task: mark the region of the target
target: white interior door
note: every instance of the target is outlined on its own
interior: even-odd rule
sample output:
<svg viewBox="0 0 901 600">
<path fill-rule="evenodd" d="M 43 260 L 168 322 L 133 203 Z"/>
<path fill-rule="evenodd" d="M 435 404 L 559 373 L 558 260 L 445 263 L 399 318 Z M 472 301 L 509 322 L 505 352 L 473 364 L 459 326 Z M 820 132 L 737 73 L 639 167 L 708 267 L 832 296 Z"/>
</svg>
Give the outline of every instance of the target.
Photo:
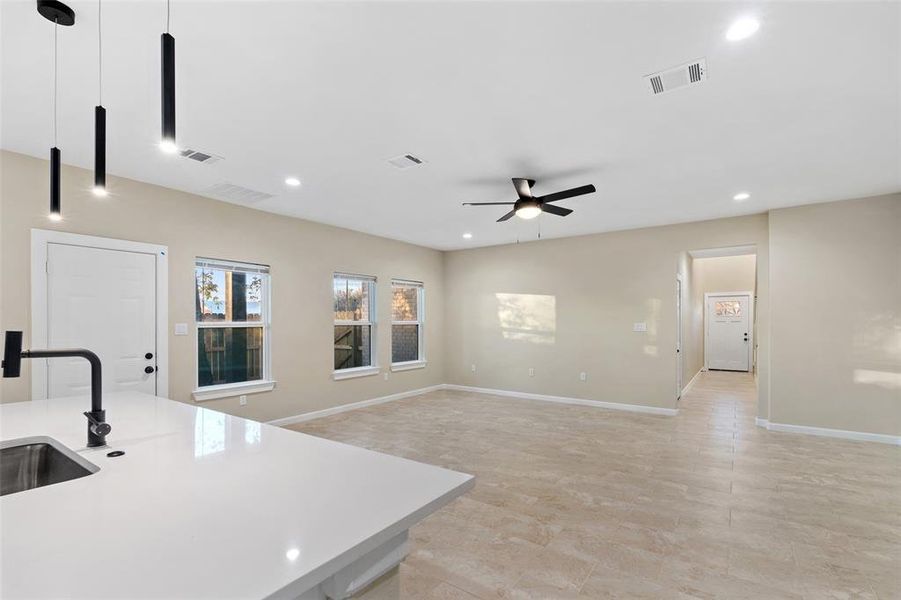
<svg viewBox="0 0 901 600">
<path fill-rule="evenodd" d="M 740 371 L 749 371 L 751 362 L 751 296 L 746 295 L 707 295 L 705 318 L 707 324 L 706 349 L 707 365 L 709 369 Z"/>
<path fill-rule="evenodd" d="M 135 391 L 157 394 L 156 262 L 154 254 L 51 243 L 47 247 L 47 348 L 82 347 L 94 352 L 101 358 L 104 392 Z M 89 363 L 79 358 L 47 359 L 47 382 L 48 398 L 87 394 L 90 388 Z M 146 367 L 153 367 L 153 372 L 145 373 Z"/>
</svg>

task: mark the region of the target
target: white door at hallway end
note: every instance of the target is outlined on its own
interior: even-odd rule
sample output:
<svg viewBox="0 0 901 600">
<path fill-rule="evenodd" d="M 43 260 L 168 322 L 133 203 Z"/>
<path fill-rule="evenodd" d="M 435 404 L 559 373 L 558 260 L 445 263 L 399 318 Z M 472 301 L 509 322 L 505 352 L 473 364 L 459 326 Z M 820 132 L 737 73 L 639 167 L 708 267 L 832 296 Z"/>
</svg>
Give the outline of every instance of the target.
<svg viewBox="0 0 901 600">
<path fill-rule="evenodd" d="M 716 370 L 751 371 L 752 344 L 752 298 L 750 294 L 706 294 L 705 316 L 706 330 L 706 340 L 705 351 L 707 368 Z"/>
<path fill-rule="evenodd" d="M 85 348 L 96 353 L 102 362 L 103 392 L 132 391 L 157 394 L 157 371 L 156 256 L 147 253 L 55 243 L 48 243 L 47 248 L 47 348 Z M 86 395 L 90 389 L 90 368 L 88 362 L 80 358 L 47 359 L 47 397 Z"/>
</svg>

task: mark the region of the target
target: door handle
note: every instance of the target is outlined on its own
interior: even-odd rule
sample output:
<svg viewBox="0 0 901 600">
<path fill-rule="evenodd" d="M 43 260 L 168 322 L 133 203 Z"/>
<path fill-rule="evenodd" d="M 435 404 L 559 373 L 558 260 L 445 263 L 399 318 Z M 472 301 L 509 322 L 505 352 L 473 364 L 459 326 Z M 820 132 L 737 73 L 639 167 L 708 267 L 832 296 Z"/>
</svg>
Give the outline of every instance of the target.
<svg viewBox="0 0 901 600">
<path fill-rule="evenodd" d="M 145 359 L 149 360 L 153 358 L 153 353 L 149 352 L 145 354 Z"/>
<path fill-rule="evenodd" d="M 148 366 L 144 368 L 144 372 L 147 374 L 151 374 L 155 371 L 155 367 L 151 366 Z"/>
</svg>

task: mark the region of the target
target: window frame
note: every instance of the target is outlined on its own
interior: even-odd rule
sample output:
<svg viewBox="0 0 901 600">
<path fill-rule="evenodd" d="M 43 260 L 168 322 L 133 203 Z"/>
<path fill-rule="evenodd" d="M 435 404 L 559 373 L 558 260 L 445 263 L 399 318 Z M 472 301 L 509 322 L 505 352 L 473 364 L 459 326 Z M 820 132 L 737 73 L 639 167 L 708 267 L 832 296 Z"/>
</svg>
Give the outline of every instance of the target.
<svg viewBox="0 0 901 600">
<path fill-rule="evenodd" d="M 412 280 L 395 278 L 391 280 L 392 294 L 392 300 L 395 285 L 417 288 L 417 320 L 411 321 L 395 321 L 392 307 L 391 324 L 392 328 L 391 367 L 391 371 L 402 371 L 426 367 L 427 361 L 425 353 L 425 287 L 423 282 Z M 393 327 L 396 325 L 416 325 L 418 333 L 418 358 L 414 360 L 397 362 L 393 362 Z"/>
<path fill-rule="evenodd" d="M 334 327 L 341 326 L 366 326 L 370 327 L 369 338 L 369 346 L 370 365 L 337 369 L 333 368 L 332 377 L 335 381 L 378 374 L 380 370 L 377 350 L 378 346 L 377 337 L 378 326 L 377 321 L 377 276 L 338 271 L 332 273 L 332 312 L 333 318 L 332 337 L 334 341 Z M 336 279 L 344 279 L 363 282 L 368 285 L 369 308 L 368 313 L 369 317 L 368 321 L 359 321 L 334 318 L 334 283 Z M 331 349 L 333 366 L 335 349 L 333 340 Z"/>
<path fill-rule="evenodd" d="M 261 317 L 260 321 L 198 321 L 195 312 L 194 325 L 194 389 L 191 395 L 196 402 L 270 391 L 274 389 L 276 382 L 272 374 L 271 345 L 272 330 L 271 323 L 271 271 L 268 265 L 231 260 L 202 257 L 194 257 L 194 293 L 197 294 L 196 281 L 196 269 L 206 267 L 212 269 L 234 271 L 263 275 L 263 280 L 260 290 L 260 301 Z M 248 381 L 213 385 L 201 387 L 199 383 L 199 366 L 198 362 L 199 344 L 199 336 L 202 329 L 215 329 L 218 328 L 262 328 L 261 361 L 262 377 L 258 379 Z"/>
</svg>

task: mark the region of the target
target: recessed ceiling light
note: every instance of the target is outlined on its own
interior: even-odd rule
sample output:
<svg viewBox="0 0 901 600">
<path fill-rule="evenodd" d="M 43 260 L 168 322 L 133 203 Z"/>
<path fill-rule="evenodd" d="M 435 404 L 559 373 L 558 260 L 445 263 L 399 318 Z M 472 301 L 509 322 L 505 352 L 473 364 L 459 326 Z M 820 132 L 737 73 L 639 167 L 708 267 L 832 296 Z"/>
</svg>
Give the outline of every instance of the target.
<svg viewBox="0 0 901 600">
<path fill-rule="evenodd" d="M 295 561 L 300 555 L 300 550 L 297 548 L 290 548 L 286 553 L 286 558 L 290 561 Z"/>
<path fill-rule="evenodd" d="M 471 239 L 473 236 L 473 234 L 468 232 L 466 233 L 465 233 L 461 236 L 465 239 Z"/>
<path fill-rule="evenodd" d="M 758 31 L 760 24 L 758 20 L 750 17 L 746 17 L 737 20 L 728 28 L 726 35 L 727 40 L 732 41 L 739 41 L 748 38 Z"/>
<path fill-rule="evenodd" d="M 738 193 L 733 196 L 733 200 L 741 202 L 746 200 L 750 198 L 750 194 L 746 192 L 741 192 L 739 193 Z"/>
<path fill-rule="evenodd" d="M 301 181 L 298 178 L 294 177 L 287 177 L 285 180 L 285 184 L 292 187 L 297 187 L 301 185 Z"/>
</svg>

